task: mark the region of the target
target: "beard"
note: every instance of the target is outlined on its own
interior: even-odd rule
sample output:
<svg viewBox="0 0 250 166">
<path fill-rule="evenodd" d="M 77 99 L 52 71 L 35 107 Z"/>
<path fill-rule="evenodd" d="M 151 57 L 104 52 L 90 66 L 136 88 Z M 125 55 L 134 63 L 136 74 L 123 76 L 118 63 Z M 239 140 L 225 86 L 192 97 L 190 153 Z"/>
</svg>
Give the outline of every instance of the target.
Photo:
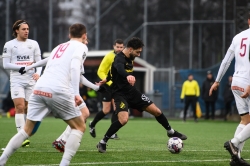
<svg viewBox="0 0 250 166">
<path fill-rule="evenodd" d="M 129 59 L 132 60 L 133 60 L 137 57 L 136 56 L 132 54 L 128 54 L 130 55 Z"/>
</svg>

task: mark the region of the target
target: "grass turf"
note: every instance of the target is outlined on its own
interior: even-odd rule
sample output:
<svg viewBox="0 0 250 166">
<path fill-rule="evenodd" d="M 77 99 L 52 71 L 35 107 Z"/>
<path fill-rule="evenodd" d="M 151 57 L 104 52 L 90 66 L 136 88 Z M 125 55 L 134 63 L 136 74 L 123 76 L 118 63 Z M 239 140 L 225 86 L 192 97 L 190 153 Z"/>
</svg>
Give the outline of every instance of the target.
<svg viewBox="0 0 250 166">
<path fill-rule="evenodd" d="M 170 120 L 170 123 L 173 128 L 187 135 L 188 139 L 184 143 L 184 150 L 179 154 L 172 154 L 168 151 L 166 146 L 168 138 L 164 129 L 154 118 L 150 119 L 136 118 L 130 120 L 126 126 L 121 129 L 118 133 L 120 140 L 109 140 L 106 153 L 99 153 L 96 148 L 96 145 L 103 136 L 110 125 L 110 120 L 102 120 L 96 125 L 97 138 L 92 138 L 89 133 L 89 129 L 87 124 L 87 129 L 83 137 L 79 150 L 72 160 L 70 165 L 120 165 L 125 166 L 130 165 L 137 166 L 141 165 L 146 166 L 161 166 L 166 165 L 177 166 L 181 165 L 188 166 L 199 166 L 203 165 L 212 166 L 224 166 L 229 165 L 230 155 L 223 147 L 224 142 L 232 138 L 238 123 L 234 122 L 214 121 L 208 121 L 200 120 L 197 124 L 191 120 L 184 123 L 179 120 Z M 52 142 L 63 132 L 67 125 L 61 120 L 49 117 L 44 119 L 37 133 L 30 138 L 31 143 L 29 147 L 21 148 L 16 151 L 8 160 L 7 165 L 59 165 L 62 156 L 63 155 L 52 148 Z M 0 118 L 0 148 L 5 147 L 9 140 L 16 132 L 14 118 Z M 246 159 L 250 159 L 249 149 L 250 145 L 247 141 L 243 150 L 242 157 Z"/>
</svg>

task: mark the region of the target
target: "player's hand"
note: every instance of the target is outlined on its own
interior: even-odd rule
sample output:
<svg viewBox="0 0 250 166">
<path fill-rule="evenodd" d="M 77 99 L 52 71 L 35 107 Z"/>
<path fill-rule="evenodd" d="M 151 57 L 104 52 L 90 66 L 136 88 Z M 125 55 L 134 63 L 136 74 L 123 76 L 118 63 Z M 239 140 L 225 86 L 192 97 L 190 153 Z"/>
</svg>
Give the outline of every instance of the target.
<svg viewBox="0 0 250 166">
<path fill-rule="evenodd" d="M 19 69 L 19 73 L 22 75 L 26 73 L 26 71 L 25 67 L 22 67 Z"/>
<path fill-rule="evenodd" d="M 134 76 L 130 75 L 128 77 L 127 75 L 127 80 L 130 84 L 130 85 L 134 86 L 136 80 Z"/>
<path fill-rule="evenodd" d="M 209 96 L 211 96 L 213 91 L 214 91 L 215 89 L 216 91 L 219 86 L 219 82 L 214 82 L 209 91 Z"/>
<path fill-rule="evenodd" d="M 83 102 L 81 96 L 80 95 L 76 95 L 75 98 L 75 102 L 76 106 L 78 106 Z"/>
<path fill-rule="evenodd" d="M 240 96 L 243 98 L 247 98 L 249 96 L 250 92 L 250 85 L 248 86 L 247 87 L 243 95 Z"/>
<path fill-rule="evenodd" d="M 36 73 L 35 73 L 32 75 L 33 79 L 37 81 L 40 77 L 40 75 Z"/>
<path fill-rule="evenodd" d="M 104 80 L 98 81 L 100 82 L 95 82 L 96 85 L 100 86 L 106 83 L 107 82 L 105 78 Z"/>
</svg>

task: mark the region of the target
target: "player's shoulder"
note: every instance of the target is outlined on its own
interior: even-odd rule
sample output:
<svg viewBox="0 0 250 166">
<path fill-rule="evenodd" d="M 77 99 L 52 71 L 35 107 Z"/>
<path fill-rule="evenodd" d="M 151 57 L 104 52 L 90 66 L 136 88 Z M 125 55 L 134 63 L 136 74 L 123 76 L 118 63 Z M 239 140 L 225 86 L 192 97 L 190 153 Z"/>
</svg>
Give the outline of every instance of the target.
<svg viewBox="0 0 250 166">
<path fill-rule="evenodd" d="M 114 56 L 115 54 L 113 49 L 112 51 L 108 52 L 105 56 L 107 57 L 108 56 Z"/>
<path fill-rule="evenodd" d="M 10 40 L 5 43 L 5 46 L 9 46 L 14 44 L 16 42 L 16 38 L 11 40 Z"/>
<path fill-rule="evenodd" d="M 27 39 L 26 42 L 34 44 L 38 44 L 39 43 L 35 40 L 31 39 Z"/>
<path fill-rule="evenodd" d="M 234 40 L 236 40 L 240 38 L 240 40 L 245 37 L 247 38 L 250 34 L 250 29 L 247 29 L 241 32 L 236 35 L 235 34 Z"/>
</svg>

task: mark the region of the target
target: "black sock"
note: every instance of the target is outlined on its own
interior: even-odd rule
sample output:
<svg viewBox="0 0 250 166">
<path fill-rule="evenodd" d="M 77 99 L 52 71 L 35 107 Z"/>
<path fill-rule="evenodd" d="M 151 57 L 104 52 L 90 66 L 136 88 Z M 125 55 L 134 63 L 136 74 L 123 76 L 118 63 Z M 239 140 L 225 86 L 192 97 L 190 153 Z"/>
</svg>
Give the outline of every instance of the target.
<svg viewBox="0 0 250 166">
<path fill-rule="evenodd" d="M 113 111 L 111 119 L 111 123 L 113 123 L 118 120 L 118 116 L 115 111 Z"/>
<path fill-rule="evenodd" d="M 98 123 L 101 119 L 105 117 L 106 113 L 105 115 L 103 111 L 99 111 L 96 115 L 94 119 L 91 123 L 91 127 L 95 127 L 96 123 Z"/>
<path fill-rule="evenodd" d="M 123 126 L 119 121 L 120 120 L 118 120 L 114 122 L 113 122 L 107 131 L 103 139 L 106 143 L 114 133 L 115 134 L 122 126 L 123 128 Z"/>
<path fill-rule="evenodd" d="M 158 122 L 167 130 L 171 130 L 171 127 L 167 119 L 163 113 L 159 116 L 157 117 L 155 117 Z"/>
</svg>

